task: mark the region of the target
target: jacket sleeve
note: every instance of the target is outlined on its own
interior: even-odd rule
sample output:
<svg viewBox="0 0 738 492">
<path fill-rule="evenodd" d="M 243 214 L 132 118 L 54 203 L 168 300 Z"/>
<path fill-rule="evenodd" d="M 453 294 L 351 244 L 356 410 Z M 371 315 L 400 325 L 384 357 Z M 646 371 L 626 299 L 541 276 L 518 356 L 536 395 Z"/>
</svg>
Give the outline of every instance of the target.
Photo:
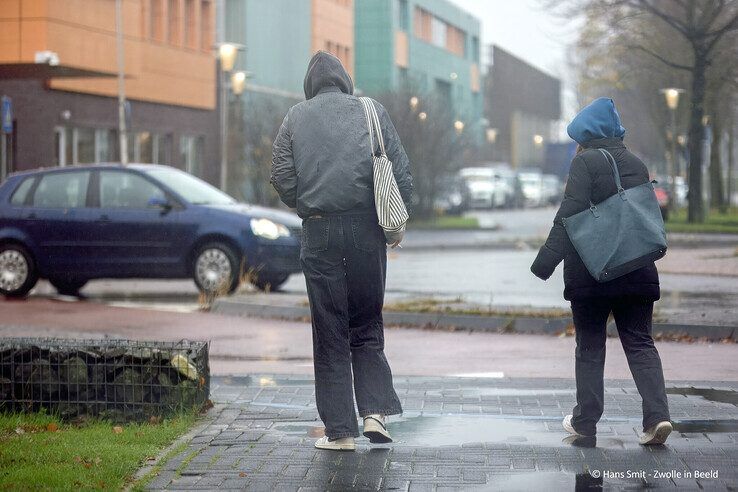
<svg viewBox="0 0 738 492">
<path fill-rule="evenodd" d="M 569 240 L 561 218 L 569 217 L 590 207 L 591 179 L 587 166 L 582 156 L 577 156 L 572 162 L 563 200 L 557 213 L 552 227 L 545 243 L 540 249 L 538 254 L 531 267 L 531 271 L 539 278 L 546 280 L 551 276 L 558 265 L 564 258 L 566 245 Z"/>
<path fill-rule="evenodd" d="M 284 204 L 291 208 L 297 208 L 297 176 L 293 158 L 292 147 L 292 141 L 288 113 L 283 120 L 273 144 L 273 156 L 270 181 Z"/>
<path fill-rule="evenodd" d="M 411 210 L 413 189 L 413 181 L 411 172 L 409 159 L 403 147 L 395 127 L 391 120 L 387 111 L 381 104 L 375 101 L 378 112 L 387 155 L 393 165 L 393 173 L 408 213 L 411 214 Z"/>
</svg>

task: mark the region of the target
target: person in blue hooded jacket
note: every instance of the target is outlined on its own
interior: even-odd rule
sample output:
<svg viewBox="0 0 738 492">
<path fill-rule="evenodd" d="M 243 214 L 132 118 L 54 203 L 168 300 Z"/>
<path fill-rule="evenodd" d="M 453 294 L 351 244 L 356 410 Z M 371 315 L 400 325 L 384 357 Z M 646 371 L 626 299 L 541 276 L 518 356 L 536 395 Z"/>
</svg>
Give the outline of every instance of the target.
<svg viewBox="0 0 738 492">
<path fill-rule="evenodd" d="M 641 160 L 626 149 L 623 140 L 625 131 L 612 99 L 600 97 L 580 111 L 567 128 L 568 135 L 578 143 L 577 153 L 571 164 L 564 197 L 549 235 L 530 269 L 539 279 L 548 280 L 560 262 L 564 261 L 564 296 L 571 304 L 576 335 L 576 368 L 577 403 L 572 414 L 564 419 L 563 426 L 569 433 L 580 436 L 594 436 L 604 405 L 604 372 L 607 319 L 613 314 L 630 369 L 643 402 L 643 433 L 640 439 L 641 444 L 662 444 L 672 431 L 661 362 L 651 334 L 653 305 L 660 296 L 658 271 L 653 263 L 616 279 L 601 284 L 592 277 L 574 248 L 564 228 L 562 220 L 590 208 L 590 202 L 597 204 L 616 194 L 617 188 L 610 163 L 598 149 L 605 149 L 614 157 L 624 189 L 628 189 L 649 182 L 649 172 Z"/>
</svg>

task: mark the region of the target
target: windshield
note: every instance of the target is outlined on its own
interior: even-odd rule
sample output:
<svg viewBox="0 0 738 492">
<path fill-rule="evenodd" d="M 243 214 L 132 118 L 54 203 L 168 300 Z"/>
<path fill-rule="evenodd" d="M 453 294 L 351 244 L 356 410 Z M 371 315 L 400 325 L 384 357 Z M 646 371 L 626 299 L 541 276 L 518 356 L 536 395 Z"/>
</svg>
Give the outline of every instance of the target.
<svg viewBox="0 0 738 492">
<path fill-rule="evenodd" d="M 144 172 L 155 178 L 170 188 L 184 199 L 194 205 L 222 205 L 236 203 L 233 198 L 207 183 L 191 175 L 173 168 L 162 168 L 156 168 L 148 169 Z"/>
</svg>

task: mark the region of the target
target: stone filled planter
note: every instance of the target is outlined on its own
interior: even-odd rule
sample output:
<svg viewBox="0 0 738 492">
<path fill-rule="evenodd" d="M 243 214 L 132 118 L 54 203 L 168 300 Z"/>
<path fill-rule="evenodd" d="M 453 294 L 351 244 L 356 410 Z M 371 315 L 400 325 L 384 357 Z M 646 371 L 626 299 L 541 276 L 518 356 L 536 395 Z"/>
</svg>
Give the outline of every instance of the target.
<svg viewBox="0 0 738 492">
<path fill-rule="evenodd" d="M 208 343 L 187 341 L 173 342 L 161 342 L 114 340 L 86 340 L 39 338 L 0 338 L 0 411 L 18 411 L 29 412 L 45 410 L 66 419 L 84 416 L 95 416 L 117 421 L 143 420 L 153 416 L 165 416 L 183 409 L 203 406 L 208 399 L 210 382 Z"/>
</svg>

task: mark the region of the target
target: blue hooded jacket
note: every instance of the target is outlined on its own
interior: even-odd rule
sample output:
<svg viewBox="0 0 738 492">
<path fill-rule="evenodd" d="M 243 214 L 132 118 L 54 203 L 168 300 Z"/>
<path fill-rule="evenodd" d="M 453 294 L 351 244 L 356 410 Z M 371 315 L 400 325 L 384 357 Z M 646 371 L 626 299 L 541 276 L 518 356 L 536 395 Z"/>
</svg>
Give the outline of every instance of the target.
<svg viewBox="0 0 738 492">
<path fill-rule="evenodd" d="M 612 99 L 603 97 L 597 99 L 581 110 L 567 127 L 567 132 L 569 136 L 579 144 L 584 146 L 588 142 L 595 139 L 608 138 L 622 138 L 625 134 L 626 130 L 621 123 L 620 117 L 616 109 Z"/>
</svg>

